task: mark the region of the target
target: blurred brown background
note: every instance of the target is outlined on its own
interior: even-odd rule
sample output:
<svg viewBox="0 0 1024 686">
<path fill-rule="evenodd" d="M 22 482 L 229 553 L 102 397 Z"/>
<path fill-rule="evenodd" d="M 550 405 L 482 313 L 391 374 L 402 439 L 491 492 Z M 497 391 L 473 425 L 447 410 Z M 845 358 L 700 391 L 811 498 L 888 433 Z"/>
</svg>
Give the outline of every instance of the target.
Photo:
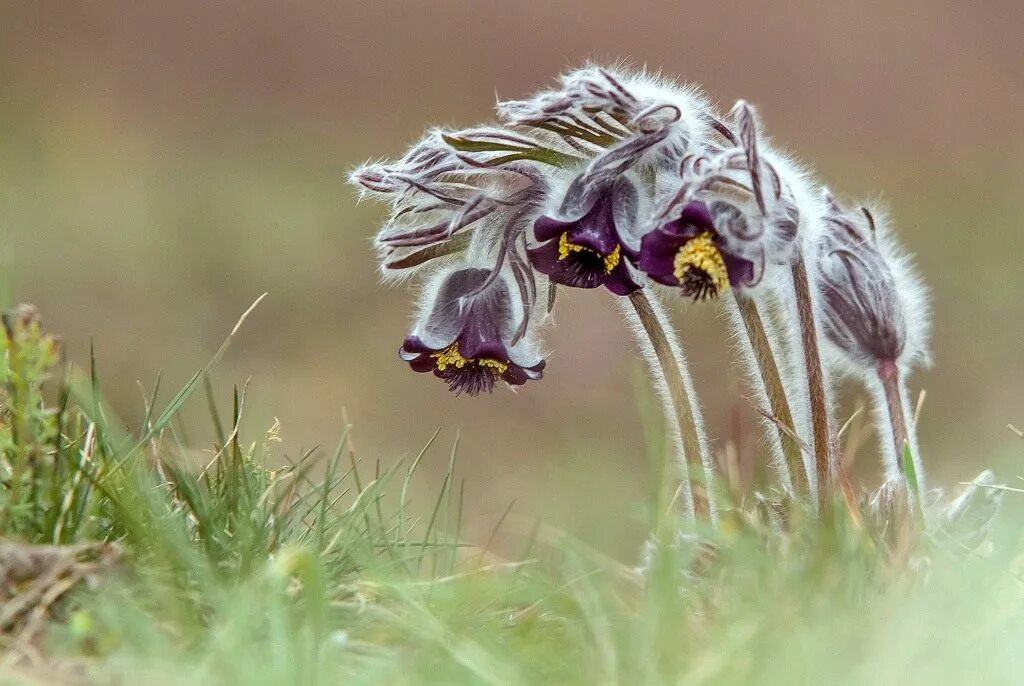
<svg viewBox="0 0 1024 686">
<path fill-rule="evenodd" d="M 5 303 L 34 301 L 80 363 L 94 339 L 106 392 L 125 419 L 138 419 L 141 403 L 136 381 L 150 387 L 161 369 L 168 395 L 212 354 L 242 311 L 264 290 L 271 294 L 249 320 L 216 377 L 222 392 L 252 376 L 247 427 L 253 440 L 279 416 L 287 453 L 337 440 L 346 407 L 361 455 L 372 463 L 416 451 L 438 425 L 446 429 L 428 464 L 439 471 L 457 431 L 472 531 L 486 530 L 513 496 L 522 521 L 537 516 L 615 548 L 620 534 L 639 532 L 648 474 L 639 361 L 603 292 L 564 294 L 550 338 L 549 372 L 543 382 L 477 399 L 450 397 L 442 383 L 407 371 L 395 356 L 412 310 L 408 290 L 377 285 L 370 240 L 383 211 L 370 203 L 357 206 L 345 174 L 366 158 L 398 155 L 429 124 L 465 125 L 489 118 L 495 95 L 521 97 L 586 59 L 631 60 L 702 84 L 724 108 L 741 96 L 757 104 L 770 131 L 848 197 L 883 197 L 935 293 L 935 368 L 913 378 L 929 391 L 920 437 L 935 482 L 956 483 L 990 463 L 1006 464 L 1010 478 L 1023 452 L 1004 424 L 1024 421 L 1024 274 L 1024 126 L 1024 9 L 1002 0 L 979 7 L 943 0 L 836 3 L 537 2 L 308 0 L 135 2 L 67 1 L 1 4 L 0 31 L 0 261 Z M 756 425 L 713 308 L 689 308 L 680 319 L 714 437 L 747 445 L 757 440 Z"/>
</svg>

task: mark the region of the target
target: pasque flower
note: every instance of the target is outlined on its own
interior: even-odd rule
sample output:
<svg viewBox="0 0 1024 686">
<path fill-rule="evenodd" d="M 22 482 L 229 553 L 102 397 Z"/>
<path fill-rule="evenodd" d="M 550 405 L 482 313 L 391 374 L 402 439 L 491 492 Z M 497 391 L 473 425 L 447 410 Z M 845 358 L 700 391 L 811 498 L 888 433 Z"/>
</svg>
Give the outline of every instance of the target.
<svg viewBox="0 0 1024 686">
<path fill-rule="evenodd" d="M 687 285 L 687 295 L 714 296 L 730 284 L 741 288 L 753 288 L 762 282 L 765 270 L 772 265 L 787 263 L 793 254 L 800 220 L 800 211 L 783 165 L 786 160 L 765 149 L 759 139 L 757 123 L 752 109 L 742 101 L 734 109 L 732 127 L 715 120 L 718 138 L 707 138 L 676 161 L 681 183 L 670 192 L 661 194 L 648 232 L 651 236 L 648 250 L 654 251 L 645 261 L 650 267 L 658 256 L 658 268 L 644 269 L 657 280 L 668 285 Z M 680 259 L 687 264 L 694 263 L 690 278 L 670 279 L 664 261 L 665 254 L 673 245 L 682 250 L 681 239 L 699 238 Z M 697 262 L 710 267 L 716 274 L 706 278 Z M 715 265 L 726 266 L 725 273 Z"/>
<path fill-rule="evenodd" d="M 542 378 L 545 363 L 527 336 L 523 336 L 515 317 L 516 305 L 513 301 L 513 293 L 504 275 L 492 280 L 489 269 L 463 268 L 446 273 L 433 289 L 424 315 L 402 345 L 400 355 L 416 372 L 430 372 L 447 382 L 451 390 L 473 396 L 485 391 L 490 392 L 499 378 L 510 385 L 523 385 L 529 380 Z"/>
<path fill-rule="evenodd" d="M 631 276 L 627 260 L 636 260 L 639 254 L 626 240 L 626 233 L 637 221 L 637 192 L 631 181 L 623 176 L 595 187 L 587 188 L 578 180 L 570 187 L 556 217 L 542 216 L 534 222 L 534 237 L 540 244 L 528 250 L 530 261 L 536 270 L 548 276 L 554 283 L 580 288 L 593 288 L 604 286 L 617 295 L 627 295 L 641 287 Z"/>
<path fill-rule="evenodd" d="M 754 263 L 725 249 L 723 240 L 717 231 L 707 207 L 702 202 L 692 201 L 684 207 L 679 217 L 663 224 L 646 234 L 642 239 L 638 266 L 654 280 L 665 285 L 679 287 L 682 294 L 697 300 L 716 297 L 730 286 L 749 284 L 754 280 Z"/>
<path fill-rule="evenodd" d="M 819 508 L 827 506 L 836 463 L 828 384 L 818 347 L 827 340 L 846 364 L 867 373 L 892 421 L 891 462 L 914 437 L 907 427 L 904 375 L 923 355 L 923 300 L 906 263 L 873 225 L 871 213 L 848 212 L 824 200 L 819 185 L 805 169 L 767 142 L 753 108 L 741 101 L 721 119 L 696 89 L 642 72 L 588 66 L 562 75 L 554 87 L 521 100 L 498 101 L 497 121 L 459 130 L 432 130 L 398 160 L 367 163 L 352 174 L 353 183 L 389 204 L 389 215 L 375 237 L 382 276 L 426 283 L 421 314 L 400 353 L 413 370 L 442 378 L 455 393 L 480 394 L 502 380 L 513 387 L 542 377 L 545 363 L 536 346 L 538 326 L 555 305 L 558 286 L 607 290 L 614 294 L 649 364 L 652 383 L 659 390 L 684 480 L 679 499 L 695 518 L 714 522 L 716 510 L 708 444 L 685 355 L 659 299 L 662 285 L 695 300 L 712 299 L 732 290 L 726 303 L 740 339 L 766 422 L 783 489 L 794 495 L 817 492 Z"/>
<path fill-rule="evenodd" d="M 660 189 L 641 250 L 640 266 L 655 280 L 680 287 L 683 293 L 699 299 L 720 294 L 728 285 L 734 287 L 735 307 L 731 307 L 739 333 L 750 345 L 747 360 L 761 387 L 759 394 L 767 401 L 772 423 L 776 422 L 780 439 L 773 449 L 781 471 L 793 474 L 807 469 L 800 446 L 791 437 L 796 426 L 780 373 L 768 332 L 761 317 L 761 300 L 788 292 L 793 296 L 784 298 L 783 307 L 792 309 L 799 326 L 788 329 L 800 336 L 791 340 L 788 349 L 803 357 L 813 435 L 805 444 L 812 446 L 815 472 L 807 477 L 812 490 L 816 481 L 828 486 L 833 458 L 826 383 L 819 356 L 814 306 L 801 247 L 816 235 L 822 208 L 817 187 L 802 168 L 766 143 L 754 110 L 745 101 L 738 101 L 727 121 L 708 114 L 712 134 L 701 139 L 676 161 L 678 184 Z M 792 284 L 791 290 L 784 282 L 787 275 Z"/>
</svg>

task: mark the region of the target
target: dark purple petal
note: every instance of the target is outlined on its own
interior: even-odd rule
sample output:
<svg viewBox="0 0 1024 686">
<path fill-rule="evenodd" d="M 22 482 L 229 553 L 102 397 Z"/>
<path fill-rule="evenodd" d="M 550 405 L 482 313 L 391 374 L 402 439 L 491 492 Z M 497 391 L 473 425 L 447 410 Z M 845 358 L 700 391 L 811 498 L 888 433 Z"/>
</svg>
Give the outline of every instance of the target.
<svg viewBox="0 0 1024 686">
<path fill-rule="evenodd" d="M 691 239 L 705 233 L 716 234 L 711 216 L 705 204 L 701 202 L 691 202 L 685 206 L 679 217 L 660 226 L 642 238 L 638 267 L 659 283 L 675 286 L 680 284 L 674 273 L 676 257 L 680 249 Z"/>
<path fill-rule="evenodd" d="M 755 273 L 755 266 L 753 262 L 720 249 L 728 273 L 730 284 L 734 287 L 743 287 L 752 285 L 756 282 Z"/>
<path fill-rule="evenodd" d="M 546 275 L 555 283 L 578 288 L 595 288 L 602 285 L 606 276 L 603 258 L 595 253 L 586 251 L 571 254 L 564 259 L 560 259 L 558 240 L 551 240 L 537 247 L 528 249 L 528 255 L 531 263 L 536 270 Z"/>
<path fill-rule="evenodd" d="M 534 225 L 534 236 L 539 241 L 555 240 L 565 234 L 570 243 L 581 246 L 603 255 L 610 253 L 621 242 L 613 218 L 612 194 L 608 192 L 601 195 L 588 212 L 578 219 L 571 221 L 564 221 L 545 216 L 538 218 Z"/>
<path fill-rule="evenodd" d="M 629 271 L 624 262 L 620 262 L 607 276 L 604 284 L 612 293 L 622 296 L 628 295 L 641 288 L 631 277 Z"/>
<path fill-rule="evenodd" d="M 479 288 L 487 279 L 490 271 L 483 269 L 461 269 L 450 274 L 440 286 L 429 314 L 418 328 L 418 335 L 423 344 L 436 350 L 444 348 L 452 344 L 465 326 L 465 321 L 471 310 L 473 298 L 467 297 Z"/>
<path fill-rule="evenodd" d="M 414 371 L 421 373 L 433 371 L 436 371 L 436 367 L 435 360 L 426 354 L 422 354 L 408 361 L 410 368 Z"/>
<path fill-rule="evenodd" d="M 534 232 L 535 238 L 539 241 L 546 241 L 552 239 L 557 239 L 563 233 L 565 233 L 577 223 L 576 221 L 563 221 L 546 216 L 542 216 L 534 222 Z"/>
<path fill-rule="evenodd" d="M 579 288 L 595 288 L 606 284 L 616 294 L 625 295 L 641 287 L 631 279 L 625 260 L 639 260 L 640 252 L 624 243 L 616 221 L 635 221 L 637 210 L 637 193 L 631 182 L 621 177 L 614 182 L 593 190 L 589 208 L 580 218 L 572 221 L 565 221 L 543 216 L 534 223 L 534 236 L 541 244 L 528 250 L 530 261 L 536 270 L 547 275 L 553 282 Z"/>
<path fill-rule="evenodd" d="M 677 254 L 687 239 L 681 238 L 673 233 L 662 228 L 657 228 L 646 235 L 642 238 L 638 267 L 656 281 L 665 285 L 676 286 L 680 283 L 674 273 L 674 261 Z"/>
<path fill-rule="evenodd" d="M 477 326 L 470 325 L 458 338 L 458 346 L 460 354 L 467 359 L 489 359 L 504 363 L 509 362 L 509 356 L 506 347 L 498 337 L 495 328 L 488 329 L 485 325 Z"/>
<path fill-rule="evenodd" d="M 511 363 L 506 371 L 501 378 L 507 383 L 511 385 L 523 385 L 529 380 L 540 380 L 543 376 L 543 371 L 546 365 L 546 361 L 542 360 L 537 364 L 530 367 L 522 367 Z"/>
<path fill-rule="evenodd" d="M 403 360 L 409 361 L 421 354 L 428 354 L 436 352 L 439 349 L 431 348 L 424 344 L 418 336 L 412 335 L 406 338 L 400 350 L 400 355 Z"/>
<path fill-rule="evenodd" d="M 508 287 L 504 280 L 495 280 L 479 291 L 486 282 L 490 271 L 482 269 L 466 269 L 451 273 L 442 284 L 429 315 L 417 333 L 406 338 L 400 350 L 400 356 L 416 372 L 429 372 L 446 381 L 453 392 L 473 395 L 491 391 L 497 379 L 501 378 L 514 385 L 522 385 L 526 380 L 540 378 L 545 363 L 542 359 L 532 367 L 525 368 L 511 361 L 509 352 L 516 327 L 510 315 L 512 304 Z M 451 331 L 456 326 L 455 335 L 451 340 L 440 333 Z"/>
</svg>

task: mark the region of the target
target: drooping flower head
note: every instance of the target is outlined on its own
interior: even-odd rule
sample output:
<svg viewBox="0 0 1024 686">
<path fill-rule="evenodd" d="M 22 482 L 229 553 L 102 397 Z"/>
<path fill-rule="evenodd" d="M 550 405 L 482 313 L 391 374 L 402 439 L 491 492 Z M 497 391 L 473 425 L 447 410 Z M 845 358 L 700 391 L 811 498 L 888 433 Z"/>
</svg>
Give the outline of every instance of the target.
<svg viewBox="0 0 1024 686">
<path fill-rule="evenodd" d="M 541 378 L 546 364 L 516 318 L 517 304 L 506 277 L 491 278 L 489 269 L 463 268 L 444 273 L 427 293 L 428 299 L 422 316 L 401 347 L 400 355 L 416 372 L 429 372 L 446 381 L 453 392 L 474 396 L 484 391 L 490 392 L 499 378 L 510 385 L 524 385 L 528 380 Z"/>
<path fill-rule="evenodd" d="M 793 251 L 800 219 L 800 210 L 789 178 L 792 167 L 770 150 L 767 155 L 759 138 L 756 118 L 750 106 L 741 101 L 733 110 L 733 127 L 712 118 L 717 136 L 702 140 L 702 146 L 688 152 L 676 161 L 680 181 L 661 195 L 641 248 L 640 267 L 659 283 L 681 287 L 683 295 L 699 299 L 716 296 L 729 287 L 752 288 L 761 283 L 768 267 L 788 261 Z"/>
<path fill-rule="evenodd" d="M 817 266 L 817 281 L 821 295 L 824 335 L 837 351 L 855 368 L 875 370 L 881 365 L 900 367 L 926 360 L 926 314 L 921 285 L 912 266 L 898 253 L 885 225 L 867 208 L 845 210 L 829 197 L 825 228 L 819 239 Z"/>
<path fill-rule="evenodd" d="M 754 263 L 726 250 L 706 205 L 698 201 L 692 201 L 683 207 L 679 217 L 662 224 L 643 236 L 638 266 L 654 280 L 665 285 L 678 287 L 683 296 L 699 300 L 715 297 L 731 286 L 752 283 L 754 279 Z"/>
<path fill-rule="evenodd" d="M 589 161 L 579 166 L 561 197 L 551 199 L 552 208 L 534 222 L 535 245 L 528 250 L 533 267 L 557 284 L 582 288 L 605 286 L 616 295 L 626 295 L 641 287 L 629 264 L 639 258 L 638 228 L 645 196 L 652 195 L 660 174 L 671 168 L 671 161 L 684 155 L 694 137 L 701 135 L 707 127 L 703 113 L 707 107 L 693 90 L 673 88 L 650 77 L 615 73 L 599 68 L 585 68 L 562 77 L 560 89 L 540 93 L 530 100 L 500 103 L 499 112 L 510 125 L 532 128 L 545 138 L 571 145 L 574 153 L 583 153 Z"/>
<path fill-rule="evenodd" d="M 399 160 L 363 165 L 351 178 L 364 192 L 388 201 L 392 211 L 377 236 L 382 272 L 386 277 L 474 273 L 476 293 L 459 296 L 476 300 L 484 293 L 505 293 L 522 311 L 513 345 L 534 334 L 536 293 L 547 286 L 549 307 L 556 285 L 590 289 L 603 286 L 616 295 L 627 295 L 642 287 L 644 270 L 656 281 L 681 287 L 683 293 L 696 298 L 713 297 L 730 285 L 754 285 L 776 248 L 774 242 L 795 222 L 783 181 L 757 154 L 756 128 L 749 108 L 736 115 L 737 134 L 718 122 L 698 91 L 644 74 L 588 66 L 562 76 L 557 87 L 525 100 L 498 102 L 499 122 L 460 130 L 432 130 Z M 483 354 L 441 355 L 433 339 L 419 341 L 434 352 L 427 354 L 411 339 L 405 352 L 413 366 L 460 379 L 453 386 L 467 390 L 485 390 L 496 376 L 483 370 L 502 370 Z M 761 178 L 775 179 L 768 192 L 763 192 Z M 754 222 L 752 206 L 761 212 Z"/>
<path fill-rule="evenodd" d="M 617 295 L 627 295 L 641 287 L 631 275 L 627 260 L 637 260 L 639 252 L 626 240 L 637 221 L 638 201 L 636 188 L 624 175 L 603 185 L 587 187 L 580 176 L 566 194 L 556 217 L 542 216 L 534 222 L 534 237 L 540 243 L 528 250 L 531 263 L 536 270 L 546 275 L 555 283 L 578 288 L 593 288 L 604 286 Z"/>
</svg>

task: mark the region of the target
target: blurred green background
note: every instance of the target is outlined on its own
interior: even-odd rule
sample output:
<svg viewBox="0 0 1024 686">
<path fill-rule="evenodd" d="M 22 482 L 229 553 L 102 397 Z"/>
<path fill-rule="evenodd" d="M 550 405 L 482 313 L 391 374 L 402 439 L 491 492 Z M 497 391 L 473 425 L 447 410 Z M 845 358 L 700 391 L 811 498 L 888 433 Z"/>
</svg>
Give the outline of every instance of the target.
<svg viewBox="0 0 1024 686">
<path fill-rule="evenodd" d="M 251 377 L 247 425 L 253 438 L 279 417 L 288 454 L 337 439 L 346 407 L 360 454 L 370 462 L 416 451 L 440 425 L 442 446 L 424 465 L 440 472 L 458 431 L 469 535 L 482 535 L 514 497 L 513 530 L 539 516 L 612 549 L 631 546 L 640 535 L 649 469 L 636 354 L 605 293 L 563 293 L 547 343 L 551 351 L 545 381 L 475 399 L 451 396 L 441 382 L 409 372 L 396 356 L 412 312 L 410 289 L 379 286 L 370 242 L 383 208 L 357 201 L 344 179 L 353 166 L 371 157 L 398 155 L 429 124 L 467 125 L 490 118 L 495 96 L 521 97 L 588 58 L 632 61 L 702 84 L 724 109 L 740 96 L 755 102 L 774 138 L 817 167 L 831 187 L 848 198 L 882 197 L 935 294 L 935 368 L 915 375 L 914 387 L 928 390 L 920 434 L 934 483 L 956 484 L 992 463 L 1014 466 L 1021 446 L 1004 425 L 1024 421 L 1024 282 L 1020 257 L 1024 249 L 1024 62 L 1020 50 L 1024 16 L 1017 3 L 1002 0 L 971 7 L 949 0 L 765 3 L 606 2 L 499 3 L 486 1 L 376 2 L 321 0 L 130 2 L 2 2 L 0 36 L 0 269 L 7 303 L 34 302 L 77 362 L 87 361 L 90 340 L 95 341 L 105 392 L 125 419 L 141 417 L 140 382 L 149 389 L 161 370 L 169 393 L 209 358 L 243 310 L 264 290 L 271 294 L 250 318 L 215 378 L 222 391 Z M 717 449 L 731 441 L 742 455 L 757 450 L 758 428 L 715 307 L 681 307 L 679 319 Z M 870 480 L 876 466 L 863 454 L 856 467 Z M 857 403 L 857 390 L 844 392 L 844 414 Z"/>
</svg>

